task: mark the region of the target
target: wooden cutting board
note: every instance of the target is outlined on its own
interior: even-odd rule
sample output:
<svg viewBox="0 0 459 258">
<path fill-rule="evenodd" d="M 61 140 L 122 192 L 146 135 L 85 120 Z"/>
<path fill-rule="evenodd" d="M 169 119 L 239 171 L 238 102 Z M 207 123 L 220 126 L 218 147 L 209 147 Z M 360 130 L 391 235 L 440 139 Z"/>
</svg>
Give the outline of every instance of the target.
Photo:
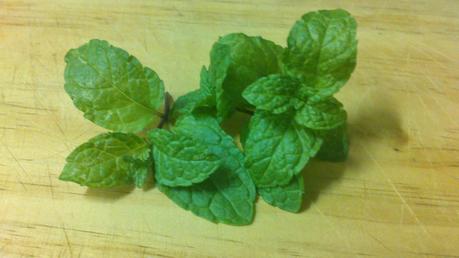
<svg viewBox="0 0 459 258">
<path fill-rule="evenodd" d="M 236 0 L 222 1 L 88 1 L 2 0 L 0 4 L 0 257 L 361 257 L 459 257 L 459 1 L 283 1 L 271 0 L 249 1 Z M 219 36 L 232 32 L 261 35 L 283 45 L 291 24 L 305 12 L 339 7 L 348 10 L 357 18 L 359 43 L 358 65 L 350 81 L 338 95 L 348 110 L 350 119 L 351 151 L 348 162 L 335 164 L 315 161 L 305 169 L 306 187 L 305 209 L 300 214 L 290 214 L 258 201 L 255 221 L 251 226 L 239 227 L 212 224 L 181 209 L 153 187 L 145 190 L 91 190 L 58 180 L 66 156 L 72 149 L 104 130 L 85 120 L 65 93 L 63 87 L 64 55 L 69 48 L 77 47 L 92 38 L 105 39 L 137 56 L 142 63 L 154 69 L 165 82 L 166 88 L 176 97 L 198 86 L 200 66 L 209 64 L 208 54 L 212 44 Z"/>
</svg>

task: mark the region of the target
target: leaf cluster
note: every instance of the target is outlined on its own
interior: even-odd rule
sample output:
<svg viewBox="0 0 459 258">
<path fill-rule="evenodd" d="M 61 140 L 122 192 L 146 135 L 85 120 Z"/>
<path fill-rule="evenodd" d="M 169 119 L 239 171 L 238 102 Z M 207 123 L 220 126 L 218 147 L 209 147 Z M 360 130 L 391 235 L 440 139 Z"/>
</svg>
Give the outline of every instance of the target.
<svg viewBox="0 0 459 258">
<path fill-rule="evenodd" d="M 333 96 L 348 80 L 356 64 L 356 22 L 348 12 L 338 9 L 306 13 L 293 26 L 287 38 L 287 47 L 282 47 L 264 38 L 235 33 L 220 37 L 210 51 L 210 65 L 202 67 L 199 88 L 180 97 L 169 108 L 163 82 L 153 70 L 142 65 L 135 57 L 103 40 L 92 40 L 76 49 L 71 50 L 66 54 L 65 89 L 76 107 L 84 113 L 84 117 L 111 132 L 98 135 L 75 149 L 68 157 L 60 179 L 77 183 L 84 186 L 105 188 L 132 184 L 142 188 L 149 176 L 154 174 L 155 182 L 159 190 L 181 207 L 210 221 L 238 225 L 250 224 L 253 220 L 255 199 L 258 194 L 269 204 L 290 212 L 298 212 L 301 207 L 304 190 L 302 171 L 312 157 L 333 161 L 343 161 L 347 156 L 349 143 L 346 128 L 347 115 L 341 103 Z M 233 138 L 222 129 L 221 124 L 239 110 L 252 114 L 249 124 L 241 132 L 242 151 L 236 144 Z M 161 128 L 165 122 L 168 128 Z"/>
</svg>

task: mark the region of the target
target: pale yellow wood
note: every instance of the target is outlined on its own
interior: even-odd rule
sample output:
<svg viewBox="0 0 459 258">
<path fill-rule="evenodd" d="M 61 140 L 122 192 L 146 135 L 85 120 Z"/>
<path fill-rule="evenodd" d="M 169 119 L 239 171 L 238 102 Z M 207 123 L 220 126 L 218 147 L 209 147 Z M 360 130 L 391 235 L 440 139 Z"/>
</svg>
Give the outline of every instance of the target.
<svg viewBox="0 0 459 258">
<path fill-rule="evenodd" d="M 0 4 L 0 257 L 356 257 L 363 256 L 390 257 L 459 257 L 459 3 L 452 1 L 281 1 L 275 0 L 241 1 L 86 1 L 2 0 Z M 242 227 L 212 224 L 177 207 L 156 189 L 138 190 L 88 191 L 84 188 L 57 180 L 67 154 L 75 147 L 103 130 L 85 121 L 63 90 L 64 55 L 69 48 L 76 47 L 92 38 L 101 38 L 125 49 L 158 72 L 172 95 L 177 96 L 197 87 L 200 67 L 208 63 L 208 53 L 213 42 L 221 35 L 239 31 L 252 35 L 261 35 L 283 45 L 291 24 L 307 11 L 338 7 L 348 9 L 358 20 L 359 49 L 358 66 L 347 86 L 338 95 L 349 111 L 352 146 L 349 160 L 341 165 L 314 161 L 306 170 L 307 208 L 299 214 L 288 214 L 258 201 L 254 225 Z"/>
</svg>

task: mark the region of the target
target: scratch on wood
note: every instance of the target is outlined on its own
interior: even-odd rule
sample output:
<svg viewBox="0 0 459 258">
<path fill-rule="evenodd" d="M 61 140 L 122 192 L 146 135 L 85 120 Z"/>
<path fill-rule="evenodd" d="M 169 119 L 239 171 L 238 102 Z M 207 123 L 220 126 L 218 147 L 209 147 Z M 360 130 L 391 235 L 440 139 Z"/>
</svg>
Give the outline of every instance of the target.
<svg viewBox="0 0 459 258">
<path fill-rule="evenodd" d="M 28 174 L 24 168 L 20 163 L 13 153 L 11 151 L 7 145 L 2 141 L 2 144 L 10 155 L 12 157 L 23 172 L 23 173 L 27 175 Z M 19 175 L 16 175 L 18 181 L 21 185 L 25 191 L 28 191 L 27 187 L 25 186 L 24 182 L 22 182 Z"/>
<path fill-rule="evenodd" d="M 404 220 L 404 207 L 403 203 L 400 207 L 401 209 L 400 214 L 399 225 L 402 225 Z"/>
<path fill-rule="evenodd" d="M 363 144 L 362 146 L 363 148 L 372 161 L 377 165 L 378 169 L 383 176 L 392 188 L 393 190 L 401 201 L 406 207 L 412 216 L 413 216 L 417 223 L 421 228 L 423 232 L 431 238 L 432 238 L 431 234 L 429 233 L 422 222 L 421 222 L 416 214 L 411 207 L 407 202 L 403 196 L 401 194 L 398 189 L 387 174 L 385 173 L 383 168 L 370 152 L 368 150 Z"/>
<path fill-rule="evenodd" d="M 12 79 L 12 83 L 14 84 L 16 80 L 17 67 L 15 65 L 14 68 Z"/>
<path fill-rule="evenodd" d="M 436 52 L 436 53 L 449 61 L 454 62 L 456 62 L 457 61 L 448 56 L 443 53 L 437 49 L 430 46 L 421 42 L 422 41 L 412 41 L 410 42 L 415 43 L 419 45 L 423 45 L 420 47 L 431 50 L 432 52 Z M 426 51 L 422 51 L 422 53 L 424 53 L 428 55 Z M 433 61 L 435 61 L 437 60 L 433 58 Z M 448 68 L 445 66 L 444 66 L 444 67 Z"/>
<path fill-rule="evenodd" d="M 183 17 L 184 16 L 176 6 L 174 3 L 173 6 L 174 9 L 180 17 Z"/>
<path fill-rule="evenodd" d="M 393 252 L 393 250 L 385 245 L 383 242 L 371 234 L 372 233 L 367 232 L 368 235 L 386 250 L 392 252 Z"/>
<path fill-rule="evenodd" d="M 62 224 L 62 229 L 64 233 L 65 238 L 68 249 L 70 253 L 70 256 L 73 257 L 73 252 L 71 244 L 69 240 L 69 238 L 64 224 Z"/>
<path fill-rule="evenodd" d="M 26 176 L 28 174 L 24 167 L 22 165 L 16 157 L 12 152 L 8 146 L 8 145 L 3 142 L 2 143 L 2 144 L 8 152 L 10 155 L 15 161 L 20 168 Z"/>
<path fill-rule="evenodd" d="M 327 222 L 332 228 L 339 238 L 344 239 L 345 245 L 346 243 L 347 250 L 349 253 L 352 249 L 350 243 L 347 237 L 344 237 L 333 222 L 326 216 L 316 204 L 313 204 L 312 206 Z"/>
<path fill-rule="evenodd" d="M 55 200 L 55 196 L 54 189 L 52 182 L 50 170 L 49 165 L 49 163 L 47 163 L 47 171 L 49 183 L 51 196 L 52 200 Z"/>
<path fill-rule="evenodd" d="M 2 103 L 2 105 L 9 106 L 22 109 L 31 110 L 48 111 L 56 111 L 52 109 L 41 108 L 35 107 L 30 107 L 17 104 L 9 103 Z"/>
</svg>

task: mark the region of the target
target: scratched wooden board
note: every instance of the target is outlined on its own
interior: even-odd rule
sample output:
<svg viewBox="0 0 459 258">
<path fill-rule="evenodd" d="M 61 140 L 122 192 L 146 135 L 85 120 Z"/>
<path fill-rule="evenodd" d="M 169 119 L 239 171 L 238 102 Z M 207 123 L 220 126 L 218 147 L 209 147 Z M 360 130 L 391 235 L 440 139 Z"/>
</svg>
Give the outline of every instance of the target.
<svg viewBox="0 0 459 258">
<path fill-rule="evenodd" d="M 2 0 L 0 8 L 0 257 L 340 257 L 376 256 L 381 257 L 459 257 L 459 1 L 280 1 L 272 0 L 250 1 L 237 0 L 221 1 L 57 1 Z M 77 47 L 92 38 L 101 38 L 127 50 L 158 72 L 174 97 L 198 87 L 199 67 L 209 63 L 208 53 L 212 44 L 219 36 L 232 32 L 261 35 L 283 45 L 292 23 L 306 11 L 338 7 L 348 9 L 358 20 L 359 51 L 357 68 L 348 84 L 338 95 L 349 111 L 352 146 L 349 160 L 341 165 L 314 161 L 305 171 L 306 187 L 305 209 L 299 214 L 289 214 L 258 201 L 255 221 L 251 226 L 239 227 L 212 224 L 179 208 L 154 188 L 143 190 L 91 190 L 58 180 L 66 155 L 75 147 L 104 130 L 83 119 L 63 90 L 64 55 L 69 48 Z"/>
</svg>

